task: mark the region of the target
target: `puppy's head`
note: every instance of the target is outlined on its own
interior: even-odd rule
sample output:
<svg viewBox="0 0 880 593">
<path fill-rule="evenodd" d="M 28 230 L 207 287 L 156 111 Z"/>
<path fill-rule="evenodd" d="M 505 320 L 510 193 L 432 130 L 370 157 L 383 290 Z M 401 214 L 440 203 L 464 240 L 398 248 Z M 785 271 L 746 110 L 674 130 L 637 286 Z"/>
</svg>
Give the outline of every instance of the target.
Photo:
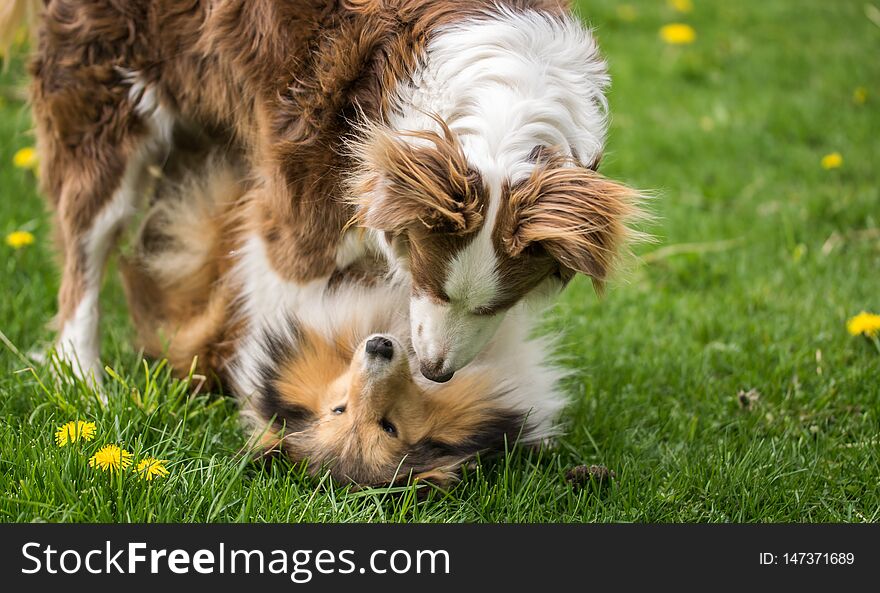
<svg viewBox="0 0 880 593">
<path fill-rule="evenodd" d="M 507 311 L 517 303 L 553 296 L 578 272 L 589 276 L 600 290 L 629 234 L 627 222 L 638 215 L 638 193 L 595 172 L 595 162 L 585 167 L 562 151 L 536 145 L 513 172 L 497 166 L 483 172 L 470 164 L 458 140 L 445 124 L 438 120 L 441 132 L 397 133 L 381 127 L 371 128 L 357 148 L 362 171 L 352 189 L 359 208 L 359 224 L 378 231 L 401 269 L 410 272 L 413 289 L 410 305 L 412 341 L 424 376 L 439 383 L 450 379 L 454 373 L 472 361 L 492 337 Z"/>
<path fill-rule="evenodd" d="M 476 379 L 456 381 L 445 386 L 422 388 L 413 377 L 407 350 L 392 335 L 372 335 L 352 348 L 346 345 L 344 336 L 332 344 L 316 334 L 298 330 L 294 342 L 270 346 L 278 355 L 276 364 L 263 370 L 264 382 L 255 407 L 262 426 L 261 445 L 267 449 L 279 449 L 295 461 L 307 460 L 313 474 L 328 468 L 336 481 L 368 485 L 386 484 L 411 477 L 443 483 L 453 479 L 459 466 L 476 454 L 503 451 L 505 442 L 514 443 L 527 428 L 524 413 L 500 407 L 492 387 Z"/>
</svg>

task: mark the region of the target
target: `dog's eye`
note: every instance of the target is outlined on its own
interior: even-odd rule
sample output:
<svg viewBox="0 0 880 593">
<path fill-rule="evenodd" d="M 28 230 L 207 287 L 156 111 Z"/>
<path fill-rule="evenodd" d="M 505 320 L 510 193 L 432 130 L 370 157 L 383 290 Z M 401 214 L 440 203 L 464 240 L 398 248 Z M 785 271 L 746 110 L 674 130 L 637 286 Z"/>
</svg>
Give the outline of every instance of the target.
<svg viewBox="0 0 880 593">
<path fill-rule="evenodd" d="M 384 418 L 380 421 L 380 425 L 384 431 L 390 435 L 390 436 L 397 437 L 397 430 L 395 426 L 390 422 Z"/>
<path fill-rule="evenodd" d="M 491 307 L 477 307 L 471 311 L 473 315 L 480 316 L 491 316 L 495 314 L 496 310 Z"/>
<path fill-rule="evenodd" d="M 341 405 L 334 408 L 333 408 L 332 412 L 337 415 L 340 414 L 344 413 L 346 409 L 346 405 Z"/>
</svg>

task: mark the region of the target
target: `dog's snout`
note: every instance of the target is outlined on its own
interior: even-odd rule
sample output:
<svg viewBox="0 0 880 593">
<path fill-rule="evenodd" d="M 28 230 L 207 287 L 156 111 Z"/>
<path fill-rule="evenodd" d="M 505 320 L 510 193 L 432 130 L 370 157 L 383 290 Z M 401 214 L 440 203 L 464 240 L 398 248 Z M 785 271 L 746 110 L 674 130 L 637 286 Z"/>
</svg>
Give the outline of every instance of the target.
<svg viewBox="0 0 880 593">
<path fill-rule="evenodd" d="M 389 360 L 393 359 L 394 347 L 392 341 L 384 337 L 379 336 L 369 339 L 366 343 L 365 350 L 368 355 L 379 357 Z"/>
<path fill-rule="evenodd" d="M 444 383 L 450 380 L 454 376 L 454 371 L 444 371 L 445 360 L 442 359 L 434 362 L 429 362 L 425 361 L 420 364 L 420 371 L 425 378 L 438 383 Z"/>
</svg>

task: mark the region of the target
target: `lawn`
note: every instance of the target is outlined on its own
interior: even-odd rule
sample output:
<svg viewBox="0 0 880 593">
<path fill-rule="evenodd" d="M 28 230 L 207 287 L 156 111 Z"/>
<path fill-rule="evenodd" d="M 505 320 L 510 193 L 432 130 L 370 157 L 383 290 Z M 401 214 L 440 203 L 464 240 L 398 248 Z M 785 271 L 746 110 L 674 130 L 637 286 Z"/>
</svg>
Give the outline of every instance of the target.
<svg viewBox="0 0 880 593">
<path fill-rule="evenodd" d="M 553 450 L 518 452 L 477 465 L 450 491 L 408 487 L 354 491 L 311 478 L 285 461 L 261 467 L 236 454 L 244 444 L 233 399 L 214 393 L 190 394 L 189 385 L 171 379 L 162 362 L 144 361 L 131 346 L 132 332 L 118 280 L 112 268 L 104 286 L 103 348 L 109 403 L 105 408 L 84 386 L 56 388 L 49 371 L 18 356 L 48 343 L 58 281 L 51 244 L 51 229 L 30 171 L 12 166 L 14 152 L 33 143 L 29 113 L 17 89 L 25 80 L 20 61 L 3 73 L 0 112 L 0 236 L 22 228 L 35 235 L 35 243 L 17 250 L 0 243 L 0 329 L 10 343 L 0 347 L 0 521 L 272 521 L 578 522 L 582 521 L 727 522 L 879 521 L 880 512 L 880 345 L 847 334 L 846 320 L 864 310 L 880 313 L 880 193 L 877 170 L 880 147 L 880 10 L 862 0 L 803 0 L 693 1 L 693 11 L 682 13 L 660 0 L 616 2 L 582 1 L 582 13 L 595 27 L 612 72 L 612 130 L 602 171 L 653 193 L 655 243 L 638 247 L 640 256 L 599 300 L 583 278 L 573 283 L 547 317 L 546 330 L 560 335 L 559 358 L 573 372 L 565 387 L 572 400 L 566 413 L 567 433 Z M 146 482 L 130 472 L 114 477 L 88 467 L 87 458 L 105 443 L 120 443 L 138 458 L 167 458 L 170 476 Z M 602 464 L 617 473 L 613 484 L 573 489 L 565 480 L 566 469 L 579 464 Z M 54 445 L 54 429 L 73 418 L 96 422 L 96 440 L 62 447 Z M 693 44 L 672 46 L 660 39 L 659 28 L 671 22 L 688 23 L 697 33 Z M 822 167 L 824 155 L 840 153 L 840 167 Z"/>
</svg>

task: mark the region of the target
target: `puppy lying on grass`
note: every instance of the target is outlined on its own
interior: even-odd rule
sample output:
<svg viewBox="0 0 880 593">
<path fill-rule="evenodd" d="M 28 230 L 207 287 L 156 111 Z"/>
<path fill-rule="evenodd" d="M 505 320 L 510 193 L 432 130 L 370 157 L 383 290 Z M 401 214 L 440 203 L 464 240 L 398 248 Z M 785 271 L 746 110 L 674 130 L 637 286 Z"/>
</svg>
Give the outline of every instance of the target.
<svg viewBox="0 0 880 593">
<path fill-rule="evenodd" d="M 295 461 L 307 460 L 311 472 L 329 470 L 336 481 L 368 485 L 385 484 L 412 477 L 443 483 L 455 478 L 458 468 L 476 455 L 502 452 L 516 443 L 533 445 L 552 436 L 564 398 L 555 386 L 561 373 L 548 362 L 548 340 L 530 337 L 530 323 L 511 318 L 477 359 L 445 384 L 422 378 L 409 340 L 408 287 L 388 281 L 381 263 L 363 264 L 344 270 L 294 310 L 284 311 L 286 322 L 257 335 L 242 330 L 242 292 L 247 290 L 248 277 L 234 258 L 249 225 L 248 194 L 233 164 L 214 156 L 176 181 L 163 181 L 122 268 L 131 311 L 146 353 L 166 357 L 182 372 L 198 357 L 198 369 L 228 385 L 238 398 L 255 447 L 260 451 L 281 451 Z"/>
</svg>

